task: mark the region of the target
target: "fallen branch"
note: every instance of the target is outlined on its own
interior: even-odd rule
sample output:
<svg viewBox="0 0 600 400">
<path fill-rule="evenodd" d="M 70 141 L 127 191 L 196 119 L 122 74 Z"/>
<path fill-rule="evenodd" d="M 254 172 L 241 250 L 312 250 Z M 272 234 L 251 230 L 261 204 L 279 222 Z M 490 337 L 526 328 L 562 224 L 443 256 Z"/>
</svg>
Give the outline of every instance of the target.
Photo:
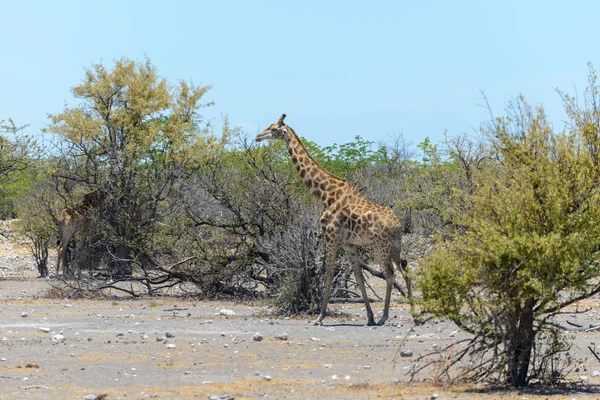
<svg viewBox="0 0 600 400">
<path fill-rule="evenodd" d="M 598 325 L 596 325 L 589 328 L 585 329 L 585 332 L 589 332 L 593 331 L 598 330 L 600 329 L 600 324 Z"/>
<path fill-rule="evenodd" d="M 328 301 L 331 303 L 364 303 L 363 299 L 361 298 L 332 298 Z M 372 303 L 379 302 L 380 300 L 373 299 L 369 298 L 369 302 Z"/>
<path fill-rule="evenodd" d="M 49 390 L 51 389 L 47 386 L 41 385 L 32 385 L 28 386 L 19 386 L 19 388 L 27 390 L 30 389 L 40 389 Z"/>
<path fill-rule="evenodd" d="M 385 278 L 384 274 L 380 271 L 366 264 L 361 264 L 362 269 L 366 270 L 374 276 L 379 277 L 377 278 L 385 279 Z M 393 281 L 393 286 L 407 299 L 407 295 L 405 291 L 400 284 L 395 278 Z"/>
</svg>

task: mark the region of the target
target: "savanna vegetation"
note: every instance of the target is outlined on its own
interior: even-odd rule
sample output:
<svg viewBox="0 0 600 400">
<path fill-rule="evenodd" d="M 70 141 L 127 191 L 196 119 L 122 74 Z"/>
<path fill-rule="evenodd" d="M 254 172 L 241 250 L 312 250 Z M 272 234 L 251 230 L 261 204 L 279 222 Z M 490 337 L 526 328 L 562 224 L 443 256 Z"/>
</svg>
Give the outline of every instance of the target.
<svg viewBox="0 0 600 400">
<path fill-rule="evenodd" d="M 150 61 L 119 60 L 109 67 L 99 63 L 86 70 L 81 84 L 72 88 L 73 104 L 51 115 L 45 133 L 50 140 L 41 147 L 10 119 L 0 125 L 0 218 L 19 218 L 21 231 L 28 237 L 41 276 L 58 277 L 71 297 L 114 289 L 133 296 L 173 294 L 210 298 L 270 298 L 282 314 L 317 313 L 322 283 L 323 239 L 317 223 L 321 210 L 302 185 L 281 142 L 258 147 L 253 140 L 254 132 L 244 132 L 230 125 L 226 117 L 219 125 L 202 117 L 203 108 L 210 107 L 210 87 L 162 79 Z M 404 248 L 419 295 L 415 312 L 422 318 L 447 318 L 472 335 L 466 343 L 456 343 L 424 359 L 419 369 L 437 365 L 440 376 L 491 381 L 523 387 L 533 380 L 559 384 L 563 378 L 560 367 L 570 347 L 554 317 L 571 305 L 600 292 L 600 98 L 595 71 L 590 67 L 589 86 L 582 100 L 560 92 L 570 120 L 560 131 L 547 119 L 544 110 L 519 97 L 509 104 L 505 114 L 482 126 L 477 134 L 448 136 L 438 145 L 425 138 L 414 146 L 401 135 L 385 136 L 377 144 L 357 136 L 348 142 L 325 147 L 305 140 L 308 150 L 324 168 L 354 184 L 367 198 L 394 208 L 404 226 Z M 62 209 L 72 207 L 94 190 L 104 193 L 87 242 L 69 245 L 70 275 L 55 271 L 49 255 L 56 242 L 57 217 Z M 347 261 L 340 256 L 332 297 L 349 301 L 359 298 Z M 363 268 L 366 274 L 379 275 L 365 252 Z M 445 351 L 452 357 L 439 357 Z"/>
</svg>

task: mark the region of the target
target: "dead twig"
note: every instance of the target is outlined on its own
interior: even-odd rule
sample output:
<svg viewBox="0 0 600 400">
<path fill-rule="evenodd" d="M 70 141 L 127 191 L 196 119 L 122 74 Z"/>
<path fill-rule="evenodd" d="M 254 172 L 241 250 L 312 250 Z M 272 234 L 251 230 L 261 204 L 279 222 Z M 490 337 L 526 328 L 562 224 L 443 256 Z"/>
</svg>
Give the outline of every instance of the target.
<svg viewBox="0 0 600 400">
<path fill-rule="evenodd" d="M 578 327 L 579 328 L 583 328 L 583 325 L 577 324 L 573 322 L 567 320 L 566 323 L 572 326 Z"/>
<path fill-rule="evenodd" d="M 588 348 L 592 353 L 598 361 L 600 361 L 600 357 L 597 354 L 590 345 L 589 347 L 588 345 Z"/>
<path fill-rule="evenodd" d="M 596 325 L 589 328 L 585 329 L 585 332 L 592 332 L 590 331 L 600 330 L 600 324 L 598 325 Z"/>
</svg>

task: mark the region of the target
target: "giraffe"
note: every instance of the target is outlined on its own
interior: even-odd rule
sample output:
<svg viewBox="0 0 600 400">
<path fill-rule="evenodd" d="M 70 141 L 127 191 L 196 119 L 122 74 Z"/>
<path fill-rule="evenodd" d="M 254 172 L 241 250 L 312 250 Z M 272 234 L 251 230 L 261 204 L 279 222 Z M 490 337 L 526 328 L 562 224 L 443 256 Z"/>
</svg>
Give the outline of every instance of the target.
<svg viewBox="0 0 600 400">
<path fill-rule="evenodd" d="M 393 263 L 403 273 L 407 286 L 409 300 L 412 295 L 410 279 L 402 268 L 405 265 L 401 259 L 401 224 L 392 209 L 372 202 L 365 198 L 349 183 L 343 179 L 328 172 L 312 158 L 292 128 L 284 123 L 285 113 L 277 122 L 272 124 L 254 139 L 258 142 L 266 140 L 283 140 L 293 163 L 301 178 L 312 194 L 321 200 L 325 209 L 320 219 L 320 224 L 325 234 L 325 264 L 326 278 L 320 314 L 314 324 L 321 325 L 325 317 L 335 270 L 335 261 L 338 248 L 343 248 L 350 259 L 355 277 L 365 303 L 369 325 L 375 325 L 373 312 L 368 299 L 358 253 L 358 247 L 363 246 L 371 248 L 383 271 L 386 282 L 386 292 L 383 315 L 376 325 L 383 325 L 389 317 L 389 309 L 394 277 Z"/>
<path fill-rule="evenodd" d="M 81 201 L 72 207 L 68 207 L 62 210 L 59 215 L 57 220 L 58 224 L 58 253 L 56 269 L 56 276 L 58 276 L 61 263 L 63 264 L 63 276 L 71 275 L 72 272 L 68 265 L 67 254 L 67 248 L 74 235 L 79 232 L 81 236 L 81 247 L 85 246 L 85 242 L 90 232 L 95 228 L 96 216 L 99 207 L 106 195 L 105 191 L 99 189 L 85 195 Z"/>
</svg>

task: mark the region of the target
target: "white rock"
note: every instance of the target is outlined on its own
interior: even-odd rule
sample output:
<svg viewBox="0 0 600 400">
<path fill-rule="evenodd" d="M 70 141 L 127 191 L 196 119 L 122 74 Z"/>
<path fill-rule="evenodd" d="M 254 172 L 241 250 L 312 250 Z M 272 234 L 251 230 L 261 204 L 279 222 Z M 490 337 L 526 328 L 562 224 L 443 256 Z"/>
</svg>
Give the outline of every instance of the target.
<svg viewBox="0 0 600 400">
<path fill-rule="evenodd" d="M 255 341 L 259 342 L 263 340 L 263 335 L 257 332 L 258 333 L 256 333 L 252 336 L 252 340 Z"/>
<path fill-rule="evenodd" d="M 50 332 L 50 328 L 40 327 L 38 329 L 39 331 L 44 333 L 48 333 Z"/>
<path fill-rule="evenodd" d="M 232 310 L 228 309 L 227 309 L 221 309 L 219 312 L 220 315 L 227 316 L 233 316 L 237 314 Z"/>
<path fill-rule="evenodd" d="M 177 347 L 176 344 L 172 343 L 170 343 L 166 345 L 166 348 L 172 349 Z"/>
<path fill-rule="evenodd" d="M 287 333 L 280 333 L 282 334 L 277 334 L 275 335 L 275 339 L 282 340 L 288 340 L 288 336 Z"/>
<path fill-rule="evenodd" d="M 60 334 L 55 334 L 57 335 L 52 335 L 52 341 L 57 342 L 61 342 L 65 340 L 65 338 L 64 336 Z"/>
<path fill-rule="evenodd" d="M 310 340 L 315 341 L 320 341 L 320 338 L 312 337 L 310 337 Z"/>
<path fill-rule="evenodd" d="M 411 350 L 407 349 L 402 349 L 400 354 L 402 358 L 403 357 L 411 357 L 413 356 L 413 352 Z"/>
<path fill-rule="evenodd" d="M 272 379 L 272 377 L 268 375 L 266 375 L 262 378 L 266 381 L 271 381 Z"/>
<path fill-rule="evenodd" d="M 84 400 L 99 400 L 105 398 L 105 395 L 101 395 L 89 394 L 85 396 L 84 395 Z"/>
<path fill-rule="evenodd" d="M 22 312 L 21 315 L 22 318 L 26 318 L 28 317 L 28 313 L 26 312 Z"/>
</svg>

